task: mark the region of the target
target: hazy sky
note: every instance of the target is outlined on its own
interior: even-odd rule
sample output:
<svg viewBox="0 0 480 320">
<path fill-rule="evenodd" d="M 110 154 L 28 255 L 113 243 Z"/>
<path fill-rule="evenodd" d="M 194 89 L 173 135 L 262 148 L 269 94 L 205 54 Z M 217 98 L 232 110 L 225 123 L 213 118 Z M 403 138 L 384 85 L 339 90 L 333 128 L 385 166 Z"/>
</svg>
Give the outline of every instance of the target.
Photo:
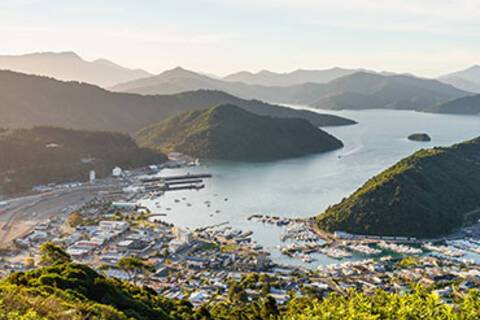
<svg viewBox="0 0 480 320">
<path fill-rule="evenodd" d="M 194 70 L 225 74 L 243 69 L 254 71 L 265 69 L 282 72 L 300 68 L 358 67 L 399 72 L 410 72 L 425 76 L 434 76 L 480 63 L 480 0 L 474 0 L 276 0 L 130 0 L 0 0 L 0 54 L 14 54 L 38 51 L 74 51 L 87 59 L 105 58 L 130 67 L 141 67 L 155 73 L 179 65 Z"/>
</svg>

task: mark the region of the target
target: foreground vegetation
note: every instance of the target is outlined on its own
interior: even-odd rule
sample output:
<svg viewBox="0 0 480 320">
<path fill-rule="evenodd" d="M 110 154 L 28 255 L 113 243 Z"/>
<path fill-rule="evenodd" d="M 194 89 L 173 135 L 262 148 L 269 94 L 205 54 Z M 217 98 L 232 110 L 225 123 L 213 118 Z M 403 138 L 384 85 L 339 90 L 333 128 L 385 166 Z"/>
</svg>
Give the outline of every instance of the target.
<svg viewBox="0 0 480 320">
<path fill-rule="evenodd" d="M 121 134 L 102 132 L 79 131 L 50 127 L 37 127 L 30 129 L 4 130 L 0 132 L 0 187 L 0 193 L 11 193 L 29 190 L 33 185 L 71 181 L 87 181 L 90 170 L 95 170 L 99 177 L 108 176 L 116 165 L 125 168 L 134 168 L 162 162 L 167 159 L 163 154 L 149 150 L 139 148 L 129 136 Z"/>
<path fill-rule="evenodd" d="M 480 137 L 448 148 L 436 148 L 425 150 L 421 150 L 404 159 L 385 171 L 371 179 L 349 197 L 338 204 L 330 207 L 318 217 L 318 223 L 321 228 L 331 231 L 340 230 L 358 234 L 404 236 L 414 236 L 424 238 L 436 237 L 450 233 L 457 228 L 474 223 L 480 218 Z"/>
<path fill-rule="evenodd" d="M 42 320 L 47 319 L 111 319 L 115 320 L 138 319 L 146 320 L 167 319 L 226 319 L 267 320 L 278 319 L 319 320 L 323 319 L 336 320 L 350 319 L 367 320 L 381 319 L 402 320 L 426 319 L 459 320 L 471 320 L 480 318 L 480 292 L 474 289 L 467 294 L 452 294 L 452 301 L 448 305 L 435 294 L 425 289 L 415 287 L 411 293 L 400 294 L 377 290 L 372 295 L 351 290 L 344 294 L 331 294 L 325 297 L 318 296 L 312 292 L 306 292 L 301 296 L 292 293 L 292 299 L 284 305 L 278 306 L 273 297 L 269 295 L 270 287 L 275 286 L 275 280 L 265 275 L 251 274 L 239 282 L 232 281 L 223 301 L 212 302 L 195 308 L 188 302 L 163 298 L 146 286 L 141 287 L 122 281 L 106 277 L 84 265 L 73 263 L 68 255 L 59 248 L 49 243 L 41 247 L 42 257 L 41 261 L 42 267 L 31 271 L 14 273 L 0 282 L 0 319 Z M 253 301 L 248 300 L 244 290 L 261 287 L 261 296 Z M 120 264 L 125 268 L 133 264 L 125 262 Z"/>
<path fill-rule="evenodd" d="M 242 161 L 266 161 L 299 156 L 336 149 L 342 147 L 341 141 L 314 126 L 305 120 L 297 119 L 283 119 L 256 115 L 233 105 L 223 105 L 205 110 L 189 112 L 173 117 L 156 125 L 151 126 L 140 131 L 137 135 L 137 140 L 140 146 L 164 152 L 177 151 L 196 157 L 204 159 L 235 160 Z"/>
</svg>

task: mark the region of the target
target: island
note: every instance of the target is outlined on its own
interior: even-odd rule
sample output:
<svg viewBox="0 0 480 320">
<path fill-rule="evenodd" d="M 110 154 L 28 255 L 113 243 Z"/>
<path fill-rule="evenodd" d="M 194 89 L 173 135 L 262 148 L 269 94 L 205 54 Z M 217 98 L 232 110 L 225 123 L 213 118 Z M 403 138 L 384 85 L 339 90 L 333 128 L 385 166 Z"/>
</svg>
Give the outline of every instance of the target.
<svg viewBox="0 0 480 320">
<path fill-rule="evenodd" d="M 395 165 L 369 180 L 349 197 L 330 207 L 317 217 L 319 228 L 332 232 L 339 231 L 361 235 L 400 236 L 423 238 L 435 238 L 450 234 L 457 229 L 477 222 L 480 217 L 480 137 L 476 139 L 444 148 L 423 149 L 400 161 Z"/>
<path fill-rule="evenodd" d="M 415 141 L 423 142 L 427 142 L 431 141 L 431 137 L 428 134 L 424 133 L 414 133 L 408 136 L 408 140 Z"/>
<path fill-rule="evenodd" d="M 203 110 L 188 112 L 175 116 L 137 132 L 136 141 L 140 146 L 165 153 L 174 151 L 183 153 L 201 159 L 210 159 L 254 162 L 275 160 L 306 155 L 334 150 L 343 147 L 343 143 L 335 137 L 316 127 L 306 120 L 291 118 L 278 118 L 256 115 L 234 105 L 226 104 Z"/>
</svg>

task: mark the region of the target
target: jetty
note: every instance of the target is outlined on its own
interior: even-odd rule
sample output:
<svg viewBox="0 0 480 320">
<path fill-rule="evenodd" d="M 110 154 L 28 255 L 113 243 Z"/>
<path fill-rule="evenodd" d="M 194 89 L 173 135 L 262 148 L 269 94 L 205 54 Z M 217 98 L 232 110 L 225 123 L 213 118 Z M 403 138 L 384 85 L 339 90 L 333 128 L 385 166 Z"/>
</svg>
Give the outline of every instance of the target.
<svg viewBox="0 0 480 320">
<path fill-rule="evenodd" d="M 214 177 L 210 174 L 185 174 L 183 175 L 168 176 L 160 177 L 156 177 L 140 179 L 142 183 L 163 182 L 168 182 L 182 180 L 202 179 L 206 179 Z"/>
</svg>

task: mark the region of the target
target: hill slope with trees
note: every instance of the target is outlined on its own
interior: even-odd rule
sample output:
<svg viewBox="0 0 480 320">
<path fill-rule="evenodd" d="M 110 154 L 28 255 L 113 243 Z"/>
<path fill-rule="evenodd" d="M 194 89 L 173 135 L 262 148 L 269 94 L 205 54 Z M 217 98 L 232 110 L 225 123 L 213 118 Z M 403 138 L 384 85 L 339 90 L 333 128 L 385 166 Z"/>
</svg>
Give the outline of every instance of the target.
<svg viewBox="0 0 480 320">
<path fill-rule="evenodd" d="M 265 161 L 305 155 L 333 150 L 343 146 L 342 142 L 325 132 L 315 127 L 305 120 L 299 119 L 282 119 L 264 116 L 258 116 L 233 105 L 223 105 L 209 109 L 185 113 L 171 118 L 160 123 L 141 130 L 136 136 L 137 143 L 144 147 L 165 152 L 176 151 L 204 159 L 214 159 L 248 161 Z"/>
<path fill-rule="evenodd" d="M 480 138 L 475 139 L 446 148 L 437 148 L 421 150 L 402 160 L 387 170 L 372 178 L 350 196 L 339 203 L 328 208 L 325 212 L 318 216 L 318 223 L 321 228 L 330 231 L 344 231 L 357 234 L 398 236 L 413 236 L 421 238 L 429 238 L 442 236 L 451 233 L 456 228 L 476 222 L 480 217 Z"/>
<path fill-rule="evenodd" d="M 166 159 L 165 155 L 138 147 L 131 137 L 116 133 L 80 131 L 49 127 L 36 127 L 32 129 L 3 130 L 0 135 L 0 192 L 10 193 L 29 190 L 33 185 L 71 181 L 87 181 L 90 170 L 96 170 L 97 176 L 101 177 L 111 174 L 111 170 L 116 166 L 124 168 L 134 168 L 164 162 Z"/>
</svg>

